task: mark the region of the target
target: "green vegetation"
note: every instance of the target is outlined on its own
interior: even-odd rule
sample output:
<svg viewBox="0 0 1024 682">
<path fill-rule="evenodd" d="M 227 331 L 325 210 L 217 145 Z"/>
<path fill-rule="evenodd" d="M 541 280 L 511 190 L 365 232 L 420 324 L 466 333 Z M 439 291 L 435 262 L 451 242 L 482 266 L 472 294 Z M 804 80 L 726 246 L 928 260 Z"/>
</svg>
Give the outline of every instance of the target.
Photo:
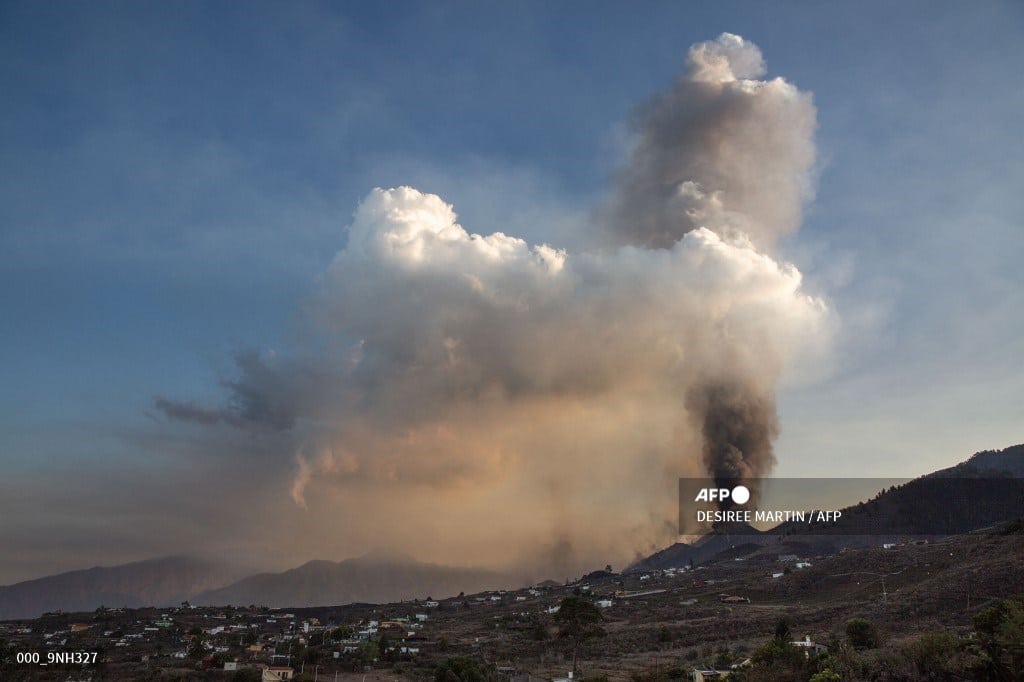
<svg viewBox="0 0 1024 682">
<path fill-rule="evenodd" d="M 853 648 L 859 650 L 871 649 L 876 648 L 880 645 L 881 641 L 877 628 L 874 623 L 862 618 L 854 618 L 847 621 L 845 625 L 845 630 L 848 640 Z"/>
<path fill-rule="evenodd" d="M 945 679 L 955 675 L 959 676 L 967 672 L 964 658 L 959 639 L 954 633 L 945 630 L 924 633 L 916 640 L 905 646 L 903 652 L 921 679 Z"/>
<path fill-rule="evenodd" d="M 496 678 L 493 671 L 486 665 L 468 657 L 450 657 L 439 663 L 435 670 L 434 677 L 434 682 L 490 682 Z"/>
<path fill-rule="evenodd" d="M 195 659 L 202 659 L 206 654 L 202 635 L 200 630 L 199 634 L 194 634 L 191 639 L 189 644 L 187 653 L 190 658 Z"/>
<path fill-rule="evenodd" d="M 794 682 L 835 682 L 841 680 L 902 680 L 908 682 L 948 680 L 975 680 L 979 682 L 1006 682 L 1024 680 L 1024 603 L 1019 599 L 1006 599 L 980 613 L 974 618 L 975 632 L 965 637 L 949 630 L 928 631 L 913 639 L 881 650 L 881 639 L 874 624 L 866 619 L 854 618 L 846 622 L 846 642 L 835 641 L 831 652 L 816 654 L 793 646 L 789 641 L 789 623 L 781 620 L 771 640 L 755 651 L 749 665 L 735 671 L 729 679 L 735 682 L 766 682 L 774 680 L 790 680 Z"/>
<path fill-rule="evenodd" d="M 1002 680 L 1024 680 L 1024 602 L 1020 599 L 1008 599 L 980 613 L 974 618 L 974 622 L 980 647 L 978 670 L 986 675 L 985 679 Z"/>
<path fill-rule="evenodd" d="M 788 641 L 792 639 L 791 632 L 791 623 L 788 616 L 784 616 L 778 620 L 776 624 L 774 636 L 776 640 L 784 641 Z"/>
<path fill-rule="evenodd" d="M 568 596 L 563 599 L 554 619 L 559 628 L 559 638 L 568 639 L 572 644 L 572 668 L 574 675 L 578 673 L 578 650 L 581 644 L 586 640 L 606 635 L 601 625 L 604 619 L 597 606 L 585 599 L 575 596 Z"/>
</svg>

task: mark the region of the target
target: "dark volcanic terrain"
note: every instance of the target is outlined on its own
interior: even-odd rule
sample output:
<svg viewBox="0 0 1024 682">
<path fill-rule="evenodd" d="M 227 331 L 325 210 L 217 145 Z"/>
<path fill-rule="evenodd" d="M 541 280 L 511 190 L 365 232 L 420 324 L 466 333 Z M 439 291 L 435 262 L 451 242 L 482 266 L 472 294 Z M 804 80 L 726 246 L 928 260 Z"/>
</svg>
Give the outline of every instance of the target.
<svg viewBox="0 0 1024 682">
<path fill-rule="evenodd" d="M 187 658 L 193 635 L 201 633 L 208 663 L 222 667 L 227 659 L 255 669 L 268 664 L 307 661 L 323 680 L 370 670 L 371 676 L 399 672 L 406 678 L 433 677 L 437 664 L 453 657 L 469 657 L 490 670 L 523 671 L 549 680 L 566 675 L 571 665 L 569 645 L 557 637 L 558 625 L 550 610 L 571 594 L 590 601 L 610 600 L 611 606 L 601 609 L 606 636 L 585 643 L 579 653 L 584 676 L 606 676 L 608 680 L 663 679 L 720 661 L 742 661 L 772 639 L 781 618 L 786 618 L 793 638 L 808 638 L 837 652 L 845 650 L 844 624 L 851 618 L 866 618 L 879 630 L 881 645 L 860 655 L 868 662 L 897 655 L 924 633 L 937 631 L 970 640 L 976 615 L 1024 591 L 1024 525 L 1019 521 L 1003 528 L 926 543 L 853 549 L 828 557 L 799 557 L 804 567 L 764 554 L 718 560 L 697 569 L 624 574 L 597 572 L 569 585 L 473 594 L 429 604 L 423 599 L 392 604 L 335 606 L 281 610 L 222 607 L 128 610 L 50 615 L 41 619 L 6 623 L 6 670 L 18 672 L 12 679 L 66 680 L 68 672 L 13 665 L 11 654 L 18 651 L 100 650 L 105 663 L 83 670 L 95 679 L 248 679 L 243 671 L 197 670 L 202 658 Z M 366 658 L 371 645 L 378 659 Z M 726 604 L 724 595 L 742 598 Z M 366 634 L 372 621 L 378 622 L 372 634 Z M 928 679 L 909 676 L 876 679 Z M 376 646 L 392 649 L 384 656 Z"/>
</svg>

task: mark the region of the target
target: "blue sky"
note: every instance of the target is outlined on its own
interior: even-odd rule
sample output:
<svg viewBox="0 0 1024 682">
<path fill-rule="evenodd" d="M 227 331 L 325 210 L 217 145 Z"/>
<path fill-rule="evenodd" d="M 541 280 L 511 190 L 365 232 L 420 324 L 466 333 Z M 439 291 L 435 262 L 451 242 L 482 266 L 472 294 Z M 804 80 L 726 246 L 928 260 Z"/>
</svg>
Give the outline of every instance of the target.
<svg viewBox="0 0 1024 682">
<path fill-rule="evenodd" d="M 819 187 L 800 231 L 779 245 L 784 256 L 802 269 L 807 287 L 830 301 L 842 323 L 830 367 L 810 378 L 784 382 L 780 394 L 779 474 L 910 476 L 958 461 L 976 450 L 1024 441 L 1024 269 L 1024 144 L 1020 112 L 1024 110 L 1024 9 L 1018 3 L 507 3 L 15 3 L 0 4 L 0 377 L 0 454 L 7 486 L 36 491 L 29 506 L 4 509 L 0 537 L 17 538 L 25 516 L 62 493 L 45 482 L 74 479 L 78 472 L 135 471 L 141 479 L 175 466 L 172 455 L 150 440 L 155 395 L 208 404 L 222 400 L 236 350 L 286 347 L 295 338 L 296 318 L 340 247 L 356 204 L 372 188 L 409 184 L 445 197 L 470 231 L 501 229 L 536 242 L 568 239 L 560 228 L 591 212 L 623 157 L 625 130 L 638 105 L 673 83 L 689 46 L 729 30 L 759 44 L 770 71 L 813 93 L 818 112 Z M 0 582 L 73 565 L 84 555 L 46 553 L 34 546 L 23 563 L 0 568 Z M 117 558 L 159 550 L 133 539 Z M 69 532 L 58 514 L 39 531 Z"/>
</svg>

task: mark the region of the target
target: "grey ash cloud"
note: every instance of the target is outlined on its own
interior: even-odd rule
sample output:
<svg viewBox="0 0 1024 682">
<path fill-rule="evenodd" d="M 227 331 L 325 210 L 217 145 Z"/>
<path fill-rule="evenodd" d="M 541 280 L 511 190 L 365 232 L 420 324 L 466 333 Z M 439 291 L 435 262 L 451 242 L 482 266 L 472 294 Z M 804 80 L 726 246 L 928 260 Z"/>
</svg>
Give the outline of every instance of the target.
<svg viewBox="0 0 1024 682">
<path fill-rule="evenodd" d="M 810 97 L 782 79 L 756 80 L 765 70 L 757 47 L 727 33 L 690 49 L 684 74 L 671 91 L 655 98 L 638 118 L 635 143 L 601 216 L 573 241 L 591 246 L 570 251 L 518 239 L 495 226 L 474 233 L 460 225 L 453 208 L 439 197 L 408 187 L 373 190 L 356 209 L 344 249 L 337 253 L 307 309 L 300 343 L 274 354 L 240 353 L 224 406 L 211 408 L 159 398 L 156 407 L 169 418 L 204 425 L 212 432 L 235 429 L 273 432 L 280 462 L 291 470 L 278 489 L 309 513 L 311 528 L 331 520 L 330 533 L 354 554 L 384 544 L 429 560 L 507 565 L 528 560 L 551 569 L 552 562 L 538 546 L 569 547 L 580 566 L 628 555 L 672 539 L 676 479 L 683 474 L 743 478 L 765 474 L 775 461 L 771 445 L 779 430 L 772 389 L 788 365 L 827 349 L 832 317 L 825 302 L 804 292 L 800 271 L 771 254 L 774 240 L 796 228 L 812 183 L 814 110 Z"/>
</svg>

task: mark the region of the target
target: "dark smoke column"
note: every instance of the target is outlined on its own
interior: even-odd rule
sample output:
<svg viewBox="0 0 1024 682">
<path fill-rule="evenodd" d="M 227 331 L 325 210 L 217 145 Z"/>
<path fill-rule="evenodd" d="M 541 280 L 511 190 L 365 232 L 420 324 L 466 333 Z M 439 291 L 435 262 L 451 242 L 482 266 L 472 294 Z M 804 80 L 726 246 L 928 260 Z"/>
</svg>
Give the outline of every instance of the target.
<svg viewBox="0 0 1024 682">
<path fill-rule="evenodd" d="M 721 381 L 699 386 L 691 390 L 687 399 L 688 408 L 695 419 L 700 421 L 703 440 L 703 460 L 705 467 L 717 486 L 731 488 L 741 483 L 748 484 L 768 473 L 775 464 L 772 442 L 780 433 L 774 397 L 771 393 L 740 381 Z M 756 500 L 756 486 L 749 486 Z"/>
<path fill-rule="evenodd" d="M 728 243 L 749 246 L 767 258 L 777 239 L 799 228 L 804 203 L 811 195 L 811 169 L 815 159 L 814 135 L 816 115 L 811 96 L 781 78 L 765 79 L 766 67 L 757 45 L 727 32 L 716 39 L 694 45 L 688 53 L 685 72 L 670 90 L 655 97 L 637 114 L 630 162 L 622 169 L 606 215 L 613 242 L 651 250 L 673 250 L 694 230 L 708 229 Z M 702 458 L 707 472 L 720 487 L 732 487 L 768 475 L 775 462 L 771 444 L 779 432 L 773 387 L 780 371 L 780 348 L 732 320 L 743 320 L 742 312 L 725 324 L 712 318 L 697 326 L 705 334 L 693 345 L 712 350 L 691 360 L 700 368 L 693 384 L 684 390 L 691 424 L 702 434 Z M 707 312 L 740 309 L 753 295 L 737 286 L 735 292 L 715 291 Z M 756 484 L 749 486 L 756 499 Z"/>
</svg>

